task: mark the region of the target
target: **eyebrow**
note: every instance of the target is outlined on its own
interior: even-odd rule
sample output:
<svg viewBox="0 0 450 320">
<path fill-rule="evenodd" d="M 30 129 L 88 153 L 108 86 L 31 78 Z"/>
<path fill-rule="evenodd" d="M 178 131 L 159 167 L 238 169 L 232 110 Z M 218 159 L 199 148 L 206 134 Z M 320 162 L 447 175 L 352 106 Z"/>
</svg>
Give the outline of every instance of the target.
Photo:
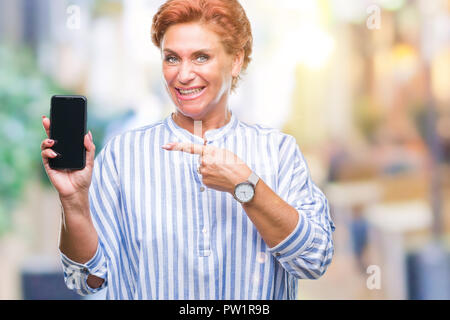
<svg viewBox="0 0 450 320">
<path fill-rule="evenodd" d="M 195 55 L 201 53 L 209 53 L 213 51 L 211 49 L 203 48 L 205 49 L 200 49 L 192 53 L 192 55 Z M 178 56 L 178 55 L 174 50 L 166 48 L 166 49 L 162 50 L 166 53 L 173 54 Z"/>
</svg>

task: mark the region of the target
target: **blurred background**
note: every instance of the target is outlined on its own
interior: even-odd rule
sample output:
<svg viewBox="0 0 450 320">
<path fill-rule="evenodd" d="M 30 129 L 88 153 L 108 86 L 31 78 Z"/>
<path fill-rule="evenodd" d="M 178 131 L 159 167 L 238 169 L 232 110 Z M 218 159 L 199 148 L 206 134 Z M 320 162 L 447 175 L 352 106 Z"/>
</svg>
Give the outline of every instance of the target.
<svg viewBox="0 0 450 320">
<path fill-rule="evenodd" d="M 253 59 L 229 106 L 243 122 L 263 124 L 279 128 L 295 137 L 309 165 L 313 179 L 329 199 L 336 230 L 334 234 L 335 256 L 326 274 L 318 280 L 300 280 L 299 299 L 450 299 L 450 0 L 240 0 L 252 24 L 254 39 Z M 88 98 L 88 128 L 92 131 L 98 152 L 111 136 L 126 130 L 155 122 L 175 110 L 163 86 L 160 54 L 150 41 L 151 19 L 163 0 L 62 0 L 0 0 L 0 299 L 80 299 L 65 288 L 58 253 L 60 214 L 59 200 L 44 171 L 40 156 L 40 143 L 46 136 L 41 124 L 41 115 L 49 116 L 50 98 L 53 94 L 82 94 Z M 89 298 L 102 299 L 101 293 Z"/>
</svg>

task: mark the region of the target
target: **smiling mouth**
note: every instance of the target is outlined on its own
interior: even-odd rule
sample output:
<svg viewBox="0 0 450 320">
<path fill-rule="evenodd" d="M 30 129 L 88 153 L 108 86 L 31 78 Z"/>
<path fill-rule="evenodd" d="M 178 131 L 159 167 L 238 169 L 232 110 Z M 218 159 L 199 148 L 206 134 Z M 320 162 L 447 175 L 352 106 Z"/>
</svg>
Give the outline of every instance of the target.
<svg viewBox="0 0 450 320">
<path fill-rule="evenodd" d="M 204 90 L 206 87 L 204 86 L 202 87 L 191 88 L 189 89 L 179 88 L 175 87 L 175 88 L 177 92 L 181 97 L 190 98 L 199 96 Z"/>
</svg>

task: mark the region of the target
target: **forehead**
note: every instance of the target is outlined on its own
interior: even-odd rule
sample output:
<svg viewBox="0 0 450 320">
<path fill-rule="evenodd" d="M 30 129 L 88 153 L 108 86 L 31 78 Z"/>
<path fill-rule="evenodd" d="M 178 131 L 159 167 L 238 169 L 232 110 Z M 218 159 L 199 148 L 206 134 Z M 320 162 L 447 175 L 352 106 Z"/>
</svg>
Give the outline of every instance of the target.
<svg viewBox="0 0 450 320">
<path fill-rule="evenodd" d="M 200 49 L 217 50 L 220 46 L 220 38 L 216 33 L 204 25 L 197 23 L 184 23 L 182 24 L 176 24 L 171 26 L 166 30 L 161 46 L 161 50 L 169 49 L 179 54 L 188 54 L 196 51 Z"/>
</svg>

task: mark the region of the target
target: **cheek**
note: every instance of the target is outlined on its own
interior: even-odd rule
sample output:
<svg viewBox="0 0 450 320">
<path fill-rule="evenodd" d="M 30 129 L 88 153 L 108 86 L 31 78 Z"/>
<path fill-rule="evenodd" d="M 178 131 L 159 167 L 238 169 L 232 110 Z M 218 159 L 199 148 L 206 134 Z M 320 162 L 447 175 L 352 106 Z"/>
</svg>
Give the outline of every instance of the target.
<svg viewBox="0 0 450 320">
<path fill-rule="evenodd" d="M 165 67 L 163 67 L 162 73 L 163 71 L 163 76 L 167 84 L 171 83 L 172 82 L 176 79 L 176 75 L 177 73 L 175 68 Z"/>
<path fill-rule="evenodd" d="M 229 84 L 231 84 L 232 78 L 232 66 L 230 62 L 229 61 L 225 61 L 227 62 L 222 63 L 218 69 L 217 73 L 220 75 L 223 87 Z"/>
<path fill-rule="evenodd" d="M 221 88 L 224 86 L 226 86 L 230 79 L 231 82 L 231 72 L 229 69 L 222 65 L 211 65 L 204 69 L 202 73 L 204 79 L 208 81 L 210 84 L 216 87 Z"/>
</svg>

